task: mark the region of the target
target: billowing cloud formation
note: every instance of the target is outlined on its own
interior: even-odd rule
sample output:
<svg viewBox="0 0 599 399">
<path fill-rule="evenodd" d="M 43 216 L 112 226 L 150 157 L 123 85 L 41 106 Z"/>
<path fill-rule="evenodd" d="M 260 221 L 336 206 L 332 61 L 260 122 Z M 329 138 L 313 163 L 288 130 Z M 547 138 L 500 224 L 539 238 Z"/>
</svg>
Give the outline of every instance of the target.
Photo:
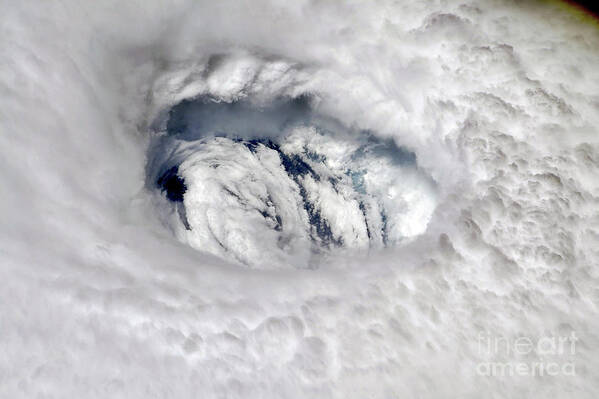
<svg viewBox="0 0 599 399">
<path fill-rule="evenodd" d="M 597 211 L 599 148 L 599 33 L 551 4 L 503 1 L 342 3 L 338 2 L 178 2 L 3 2 L 0 77 L 0 181 L 1 187 L 0 270 L 4 284 L 0 291 L 1 389 L 6 396 L 110 397 L 479 397 L 493 392 L 497 397 L 596 397 L 599 378 Z M 243 134 L 179 137 L 168 134 L 173 107 L 205 96 L 228 105 L 249 103 L 253 109 L 267 109 L 275 102 L 310 97 L 310 110 L 335 124 L 348 138 L 318 132 L 324 125 L 304 124 L 282 135 L 277 117 L 255 120 L 243 112 L 227 122 L 227 131 L 260 126 L 261 142 Z M 360 251 L 338 251 L 312 269 L 289 267 L 261 270 L 260 253 L 270 265 L 301 262 L 312 255 L 314 233 L 299 190 L 307 185 L 329 222 L 330 236 L 363 242 L 366 223 L 376 223 L 375 216 L 358 218 L 354 200 L 365 195 L 378 205 L 388 198 L 390 186 L 407 199 L 409 187 L 417 187 L 412 205 L 399 209 L 400 202 L 383 203 L 397 219 L 397 244 Z M 352 159 L 368 132 L 378 142 L 413 155 L 415 164 L 390 165 L 390 157 Z M 342 197 L 308 173 L 288 174 L 281 153 L 265 139 L 270 137 L 288 157 L 295 155 L 322 176 L 342 178 Z M 223 252 L 197 236 L 209 226 L 222 229 L 214 235 L 226 241 Z M 514 343 L 521 337 L 535 343 L 567 342 L 567 351 L 536 344 L 530 351 Z M 538 375 L 501 375 L 503 369 L 523 364 Z M 174 165 L 171 183 L 170 201 L 158 181 Z M 206 222 L 206 201 L 218 213 Z M 226 169 L 220 174 L 211 169 L 215 158 Z M 377 181 L 360 183 L 369 172 Z M 246 248 L 232 246 L 249 237 Z M 277 230 L 277 216 L 288 221 Z M 277 246 L 280 236 L 291 244 Z"/>
</svg>

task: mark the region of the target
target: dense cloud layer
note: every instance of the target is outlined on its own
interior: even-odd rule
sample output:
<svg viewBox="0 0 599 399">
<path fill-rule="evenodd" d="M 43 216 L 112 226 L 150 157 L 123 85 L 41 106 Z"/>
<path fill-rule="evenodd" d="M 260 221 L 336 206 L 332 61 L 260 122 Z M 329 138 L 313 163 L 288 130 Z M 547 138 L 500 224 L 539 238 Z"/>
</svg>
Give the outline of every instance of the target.
<svg viewBox="0 0 599 399">
<path fill-rule="evenodd" d="M 553 5 L 542 2 L 474 1 L 375 2 L 366 4 L 333 2 L 180 2 L 1 2 L 0 86 L 0 186 L 0 251 L 3 288 L 0 292 L 0 393 L 12 397 L 357 397 L 522 397 L 541 396 L 595 398 L 599 384 L 598 283 L 599 31 Z M 487 350 L 486 344 L 497 337 L 511 344 L 520 336 L 533 340 L 577 336 L 575 351 L 562 352 Z M 530 376 L 479 375 L 485 364 L 557 363 L 558 375 Z M 178 107 L 206 97 L 220 106 L 197 109 L 181 120 L 172 117 Z M 293 107 L 281 110 L 276 106 L 308 98 L 310 118 Z M 307 203 L 329 222 L 319 231 Z M 382 205 L 395 228 L 383 228 Z M 383 234 L 395 234 L 392 245 L 384 245 Z M 407 155 L 409 162 L 392 162 L 399 154 Z M 289 118 L 303 121 L 298 125 L 280 124 Z M 297 159 L 295 173 L 284 158 Z M 341 238 L 345 249 L 330 251 Z M 573 376 L 563 365 L 575 365 Z"/>
</svg>

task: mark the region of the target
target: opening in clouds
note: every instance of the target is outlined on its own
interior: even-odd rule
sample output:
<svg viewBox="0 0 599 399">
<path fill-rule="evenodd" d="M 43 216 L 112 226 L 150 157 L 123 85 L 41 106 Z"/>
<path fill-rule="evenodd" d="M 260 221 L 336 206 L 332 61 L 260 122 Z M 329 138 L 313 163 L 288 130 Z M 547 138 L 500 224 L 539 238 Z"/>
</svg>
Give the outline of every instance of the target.
<svg viewBox="0 0 599 399">
<path fill-rule="evenodd" d="M 148 182 L 170 202 L 162 201 L 159 206 L 177 209 L 168 222 L 180 239 L 198 250 L 211 252 L 253 267 L 273 267 L 277 265 L 301 267 L 316 266 L 321 255 L 328 255 L 339 250 L 372 250 L 401 244 L 424 232 L 435 207 L 435 182 L 420 170 L 414 153 L 396 144 L 393 139 L 381 139 L 373 132 L 346 127 L 339 121 L 313 111 L 309 95 L 257 104 L 247 100 L 224 102 L 205 95 L 195 99 L 182 101 L 170 110 L 165 130 L 149 149 Z"/>
</svg>

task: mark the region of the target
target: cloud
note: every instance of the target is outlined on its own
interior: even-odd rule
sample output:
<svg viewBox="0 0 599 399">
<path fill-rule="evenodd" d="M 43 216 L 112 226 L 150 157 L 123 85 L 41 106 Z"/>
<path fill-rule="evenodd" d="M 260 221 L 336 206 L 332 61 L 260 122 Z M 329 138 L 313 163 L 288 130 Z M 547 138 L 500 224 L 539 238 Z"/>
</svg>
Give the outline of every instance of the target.
<svg viewBox="0 0 599 399">
<path fill-rule="evenodd" d="M 595 397 L 597 384 L 596 220 L 599 32 L 549 4 L 475 0 L 466 3 L 388 2 L 367 5 L 335 2 L 165 2 L 62 2 L 0 4 L 3 32 L 0 72 L 0 187 L 0 271 L 4 283 L 0 295 L 2 392 L 11 397 L 56 396 L 134 397 L 152 395 L 179 397 L 403 397 L 480 396 L 483 392 L 505 397 L 551 394 L 556 397 Z M 223 101 L 211 111 L 210 127 L 263 130 L 278 137 L 281 112 L 254 120 L 251 111 L 236 112 L 242 123 L 226 118 L 238 103 L 264 108 L 274 100 L 310 96 L 310 108 L 338 130 L 351 131 L 348 149 L 368 132 L 391 148 L 401 148 L 414 157 L 415 165 L 378 165 L 374 157 L 362 159 L 385 188 L 395 187 L 412 200 L 413 218 L 397 219 L 397 235 L 416 231 L 414 239 L 364 252 L 334 253 L 315 268 L 247 269 L 229 260 L 226 254 L 187 245 L 180 214 L 151 183 L 176 163 L 194 200 L 200 201 L 206 189 L 221 208 L 214 216 L 184 210 L 188 222 L 205 228 L 204 215 L 230 227 L 220 235 L 233 244 L 251 238 L 236 254 L 257 259 L 276 241 L 276 214 L 256 203 L 264 215 L 236 205 L 224 206 L 223 182 L 237 182 L 237 171 L 257 180 L 234 188 L 246 199 L 257 199 L 261 189 L 280 195 L 290 220 L 303 221 L 290 178 L 271 149 L 265 147 L 254 153 L 230 138 L 189 140 L 190 151 L 171 165 L 168 153 L 152 158 L 171 144 L 166 132 L 170 109 L 185 100 L 207 95 Z M 490 361 L 476 347 L 480 331 L 512 339 L 521 334 L 537 341 L 550 332 L 566 336 L 574 330 L 582 342 L 574 357 L 577 375 L 509 379 L 476 377 L 477 364 Z M 332 233 L 363 238 L 352 202 L 361 190 L 360 173 L 344 175 L 352 192 L 340 195 L 307 174 L 303 180 L 318 197 Z M 328 170 L 341 170 L 347 154 L 338 135 L 289 134 L 282 142 L 291 154 L 295 144 L 306 142 L 333 160 Z M 308 239 L 269 254 L 271 263 L 306 259 Z M 207 157 L 216 154 L 228 168 L 223 174 L 209 170 Z M 434 181 L 434 206 L 427 206 L 428 190 Z M 304 227 L 287 232 L 309 235 Z M 560 365 L 573 359 L 556 358 Z"/>
</svg>

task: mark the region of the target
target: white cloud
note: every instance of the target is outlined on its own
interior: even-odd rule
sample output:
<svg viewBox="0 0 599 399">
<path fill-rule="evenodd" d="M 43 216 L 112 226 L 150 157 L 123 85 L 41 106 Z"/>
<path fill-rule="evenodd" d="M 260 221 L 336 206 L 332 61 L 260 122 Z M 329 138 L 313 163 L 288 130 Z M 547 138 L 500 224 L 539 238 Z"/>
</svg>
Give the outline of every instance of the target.
<svg viewBox="0 0 599 399">
<path fill-rule="evenodd" d="M 5 396 L 106 397 L 420 397 L 539 396 L 595 398 L 598 384 L 597 235 L 599 88 L 599 32 L 552 5 L 498 1 L 381 3 L 301 2 L 270 4 L 266 2 L 0 2 L 1 25 L 0 66 L 0 269 L 3 285 L 0 295 L 0 390 Z M 185 98 L 203 94 L 246 98 L 259 106 L 275 96 L 293 97 L 310 92 L 318 112 L 340 121 L 351 131 L 367 129 L 414 152 L 420 169 L 397 180 L 397 191 L 409 180 L 419 189 L 405 196 L 426 219 L 428 185 L 419 173 L 434 179 L 436 208 L 424 233 L 411 241 L 385 249 L 326 255 L 317 269 L 249 270 L 183 243 L 164 224 L 171 211 L 147 187 L 149 143 L 166 125 L 168 109 Z M 486 359 L 475 349 L 480 330 L 514 339 L 519 333 L 537 340 L 551 332 L 566 336 L 573 329 L 581 342 L 574 357 L 577 376 L 502 379 L 476 376 L 477 363 L 518 359 Z M 247 209 L 221 206 L 216 220 L 230 223 L 219 235 L 238 244 L 251 233 L 263 247 L 240 248 L 238 253 L 256 257 L 275 239 L 263 220 L 246 225 Z M 239 188 L 250 199 L 287 182 L 267 158 L 250 173 L 257 181 Z M 336 231 L 347 233 L 355 225 L 353 212 L 342 219 L 329 207 Z M 210 170 L 198 163 L 194 173 L 203 173 L 190 193 L 208 183 Z M 396 228 L 400 235 L 423 226 L 400 218 Z M 243 158 L 242 149 L 229 144 L 213 149 Z M 319 187 L 327 202 L 350 200 Z M 314 144 L 343 159 L 344 152 L 316 140 Z M 291 255 L 282 249 L 269 258 L 274 263 Z M 230 159 L 231 182 L 235 171 L 248 172 Z M 291 251 L 306 255 L 301 239 Z M 294 196 L 281 194 L 279 201 L 294 202 Z M 258 119 L 255 126 L 270 127 Z"/>
</svg>

